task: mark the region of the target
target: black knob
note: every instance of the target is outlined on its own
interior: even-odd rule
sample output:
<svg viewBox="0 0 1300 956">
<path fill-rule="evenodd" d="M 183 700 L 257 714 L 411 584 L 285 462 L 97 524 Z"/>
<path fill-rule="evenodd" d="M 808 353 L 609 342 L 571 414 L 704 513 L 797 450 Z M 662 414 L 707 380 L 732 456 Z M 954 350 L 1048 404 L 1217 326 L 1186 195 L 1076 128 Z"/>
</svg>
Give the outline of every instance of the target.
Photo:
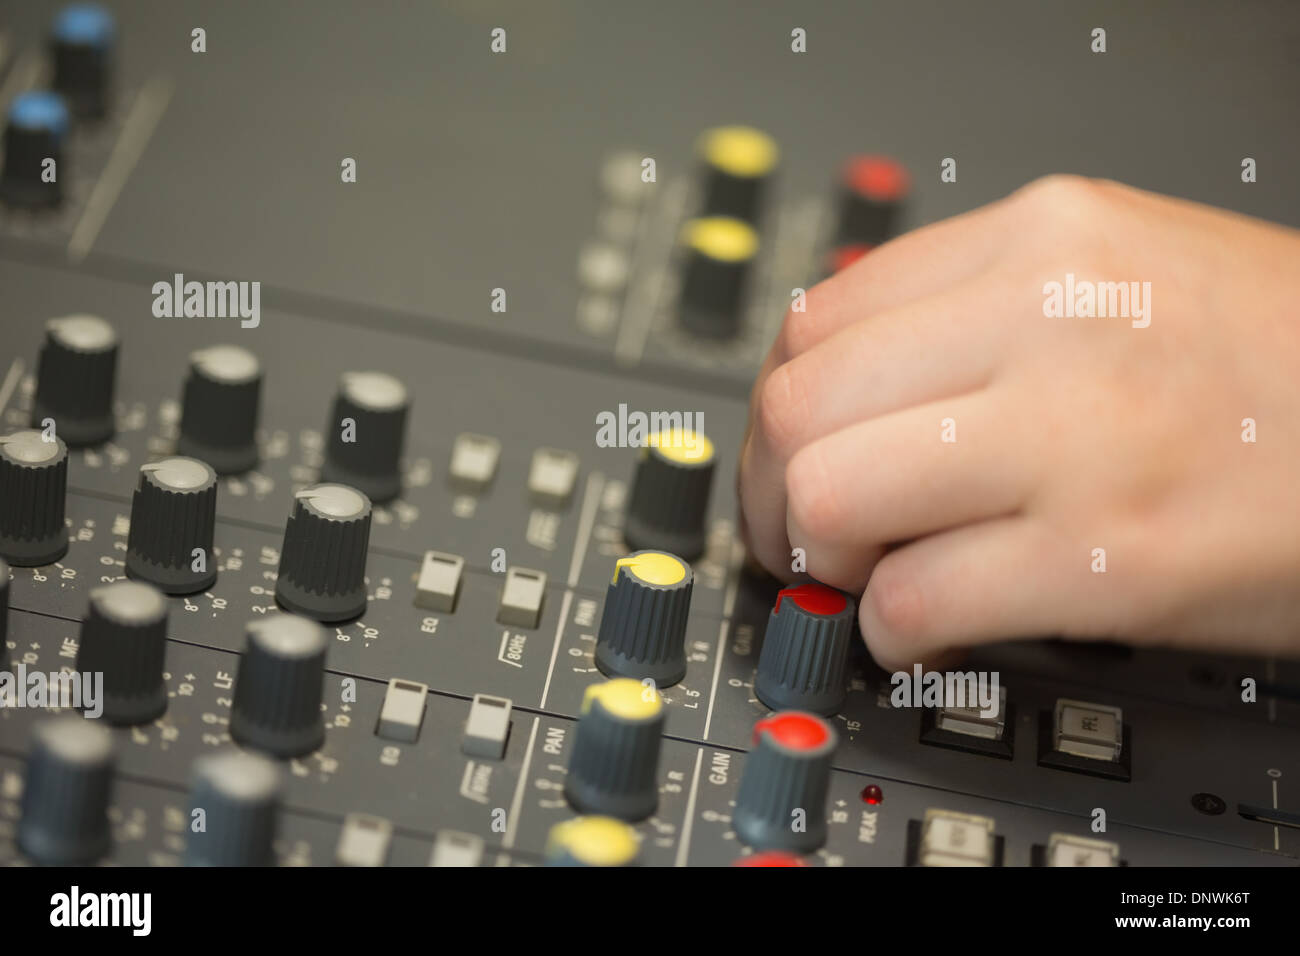
<svg viewBox="0 0 1300 956">
<path fill-rule="evenodd" d="M 630 821 L 640 820 L 650 815 L 657 805 L 656 775 L 665 715 L 661 698 L 654 687 L 632 679 L 620 678 L 589 687 L 585 693 L 565 782 L 565 795 L 572 806 L 582 813 L 603 815 Z"/>
<path fill-rule="evenodd" d="M 241 657 L 234 692 L 230 732 L 237 742 L 279 757 L 301 756 L 319 748 L 325 737 L 321 708 L 327 643 L 322 629 L 315 623 L 304 618 L 285 614 L 274 614 L 267 618 L 250 623 L 246 629 L 246 645 Z"/>
<path fill-rule="evenodd" d="M 113 17 L 104 7 L 94 3 L 73 3 L 63 8 L 55 18 L 50 38 L 50 48 L 54 69 L 54 88 L 67 98 L 75 115 L 94 119 L 104 116 L 108 108 L 115 29 Z"/>
<path fill-rule="evenodd" d="M 69 123 L 68 109 L 62 97 L 49 91 L 29 91 L 16 95 L 9 107 L 4 134 L 3 168 L 0 172 L 0 199 L 12 206 L 30 208 L 54 207 L 62 200 L 63 184 L 70 171 L 65 164 L 64 149 L 68 137 Z"/>
<path fill-rule="evenodd" d="M 177 449 L 181 454 L 200 459 L 210 464 L 218 475 L 238 474 L 253 468 L 259 459 L 255 435 L 258 418 L 262 378 L 260 363 L 254 354 L 239 346 L 219 345 L 191 352 L 189 374 L 183 388 L 182 413 Z"/>
<path fill-rule="evenodd" d="M 92 445 L 108 440 L 114 433 L 113 404 L 119 338 L 113 327 L 101 318 L 89 315 L 73 315 L 47 320 L 45 341 L 38 360 L 36 391 L 31 420 L 32 427 L 45 429 L 47 418 L 54 421 L 57 435 L 71 447 Z"/>
<path fill-rule="evenodd" d="M 29 858 L 49 866 L 92 863 L 107 853 L 110 843 L 108 808 L 114 761 L 112 734 L 96 722 L 73 715 L 39 722 L 33 729 L 22 799 L 22 813 L 17 834 L 18 845 Z"/>
<path fill-rule="evenodd" d="M 409 400 L 406 386 L 395 377 L 381 372 L 349 372 L 342 375 L 329 422 L 326 426 L 327 451 L 321 477 L 325 481 L 346 484 L 359 489 L 375 502 L 382 503 L 396 497 L 401 491 L 400 459 L 403 451 Z"/>
<path fill-rule="evenodd" d="M 757 232 L 748 224 L 737 219 L 722 217 L 707 217 L 689 222 L 683 229 L 682 238 L 685 260 L 678 310 L 678 321 L 690 332 L 706 338 L 729 338 L 738 335 L 743 322 L 746 290 L 759 247 Z"/>
<path fill-rule="evenodd" d="M 136 490 L 133 497 L 125 565 L 128 576 L 152 583 L 166 593 L 175 595 L 197 593 L 210 588 L 217 578 L 216 560 L 213 554 L 217 485 L 216 474 L 208 464 L 193 458 L 173 457 L 142 465 Z"/>
<path fill-rule="evenodd" d="M 855 608 L 854 603 L 839 591 L 815 582 L 780 590 L 770 616 L 758 663 L 755 690 L 758 699 L 773 710 L 803 710 L 826 716 L 838 712 L 846 694 L 846 673 Z"/>
<path fill-rule="evenodd" d="M 674 429 L 651 436 L 649 445 L 641 450 L 631 488 L 623 537 L 631 550 L 656 549 L 693 560 L 705 551 L 706 537 L 705 523 L 715 463 L 715 452 L 712 442 L 701 433 L 683 429 Z"/>
<path fill-rule="evenodd" d="M 8 622 L 10 575 L 10 570 L 8 564 L 0 559 L 0 669 L 8 668 L 7 628 Z"/>
<path fill-rule="evenodd" d="M 338 622 L 358 618 L 366 608 L 365 570 L 371 521 L 371 504 L 366 496 L 356 489 L 336 484 L 319 484 L 298 492 L 285 531 L 276 586 L 276 600 L 286 609 L 323 622 Z"/>
<path fill-rule="evenodd" d="M 779 150 L 775 141 L 762 131 L 744 126 L 728 126 L 708 130 L 700 138 L 697 147 L 702 167 L 702 215 L 730 217 L 756 223 L 760 214 L 763 194 L 779 164 Z"/>
<path fill-rule="evenodd" d="M 113 724 L 130 725 L 146 723 L 162 715 L 167 708 L 167 693 L 164 681 L 165 650 L 167 631 L 167 605 L 164 597 L 154 586 L 134 581 L 119 581 L 90 591 L 88 609 L 80 630 L 75 669 L 84 674 L 102 674 L 102 717 Z"/>
<path fill-rule="evenodd" d="M 194 763 L 191 788 L 190 824 L 184 860 L 187 866 L 265 866 L 274 864 L 273 848 L 281 790 L 279 769 L 273 761 L 253 753 L 229 750 L 200 757 Z"/>
<path fill-rule="evenodd" d="M 64 525 L 67 481 L 67 448 L 62 440 L 46 441 L 43 433 L 33 430 L 23 430 L 0 438 L 0 555 L 17 567 L 38 566 L 55 562 L 67 552 L 68 536 Z"/>
<path fill-rule="evenodd" d="M 744 842 L 756 848 L 786 850 L 807 853 L 820 847 L 826 839 L 826 805 L 832 756 L 837 742 L 834 730 L 820 717 L 796 711 L 784 711 L 759 721 L 754 728 L 754 748 L 746 759 L 733 816 L 733 828 Z"/>
<path fill-rule="evenodd" d="M 616 561 L 613 579 L 608 588 L 594 655 L 596 666 L 605 676 L 653 680 L 658 687 L 670 686 L 681 680 L 686 672 L 685 637 L 693 585 L 693 574 L 689 564 L 664 551 L 640 551 Z"/>
<path fill-rule="evenodd" d="M 885 156 L 865 155 L 851 158 L 843 169 L 840 188 L 840 215 L 837 235 L 838 245 L 869 248 L 887 241 L 897 235 L 900 215 L 910 188 L 910 180 L 906 169 L 897 161 Z"/>
</svg>

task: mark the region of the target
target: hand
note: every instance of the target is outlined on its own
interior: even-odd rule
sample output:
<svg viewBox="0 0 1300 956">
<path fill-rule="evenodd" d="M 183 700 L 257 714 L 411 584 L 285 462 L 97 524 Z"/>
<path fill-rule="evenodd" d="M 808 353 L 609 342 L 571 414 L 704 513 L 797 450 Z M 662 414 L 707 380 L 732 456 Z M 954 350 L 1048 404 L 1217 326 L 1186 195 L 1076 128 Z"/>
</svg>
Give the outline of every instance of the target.
<svg viewBox="0 0 1300 956">
<path fill-rule="evenodd" d="M 809 576 L 859 595 L 861 628 L 873 656 L 887 668 L 934 660 L 953 648 L 1008 638 L 1057 635 L 1245 651 L 1300 653 L 1300 234 L 1265 222 L 1103 181 L 1053 175 L 983 209 L 917 230 L 878 249 L 808 292 L 805 312 L 790 312 L 755 385 L 739 474 L 744 530 L 753 553 L 772 573 L 791 579 L 792 548 L 803 548 Z M 1127 317 L 1048 317 L 1048 283 L 1138 283 Z M 1122 307 L 1103 288 L 1101 306 Z"/>
</svg>

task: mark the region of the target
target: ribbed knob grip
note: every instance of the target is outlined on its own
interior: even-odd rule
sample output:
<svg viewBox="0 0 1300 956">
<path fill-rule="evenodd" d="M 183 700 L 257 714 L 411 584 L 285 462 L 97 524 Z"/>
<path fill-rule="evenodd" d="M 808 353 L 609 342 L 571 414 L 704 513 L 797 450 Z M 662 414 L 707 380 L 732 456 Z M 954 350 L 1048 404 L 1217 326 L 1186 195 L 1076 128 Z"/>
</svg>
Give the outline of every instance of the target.
<svg viewBox="0 0 1300 956">
<path fill-rule="evenodd" d="M 565 783 L 565 794 L 571 805 L 582 813 L 603 815 L 630 821 L 642 820 L 654 811 L 658 795 L 656 776 L 664 719 L 662 700 L 653 688 L 633 679 L 618 679 L 589 687 L 585 694 Z"/>
<path fill-rule="evenodd" d="M 238 346 L 222 345 L 194 351 L 190 357 L 190 370 L 183 389 L 182 414 L 177 449 L 181 454 L 197 458 L 209 463 L 218 474 L 238 474 L 254 467 L 259 459 L 255 434 L 257 425 L 262 381 L 261 366 L 254 354 Z"/>
<path fill-rule="evenodd" d="M 613 579 L 608 588 L 594 656 L 595 664 L 604 675 L 640 679 L 650 678 L 660 687 L 669 686 L 681 680 L 686 672 L 685 638 L 693 586 L 693 572 L 685 562 L 673 555 L 656 551 L 641 551 L 617 561 Z"/>
<path fill-rule="evenodd" d="M 373 501 L 381 503 L 395 498 L 401 491 L 400 460 L 404 445 L 409 399 L 405 385 L 393 376 L 379 372 L 348 372 L 342 376 L 330 419 L 326 424 L 327 452 L 322 474 L 323 481 L 342 483 L 359 489 Z"/>
<path fill-rule="evenodd" d="M 281 790 L 279 769 L 273 761 L 252 753 L 230 750 L 201 757 L 194 762 L 191 790 L 191 821 L 201 817 L 203 826 L 197 830 L 191 823 L 184 860 L 187 866 L 265 866 L 274 864 L 273 849 Z"/>
<path fill-rule="evenodd" d="M 324 622 L 346 621 L 360 616 L 366 607 L 365 571 L 372 512 L 369 499 L 357 489 L 335 484 L 321 484 L 297 492 L 292 513 L 286 525 L 276 588 L 277 601 L 286 609 Z"/>
<path fill-rule="evenodd" d="M 794 711 L 785 711 L 759 721 L 754 728 L 754 747 L 746 759 L 733 816 L 733 828 L 744 842 L 758 849 L 780 849 L 808 853 L 820 847 L 826 839 L 826 805 L 832 756 L 837 743 L 835 732 L 825 721 L 813 715 Z"/>
<path fill-rule="evenodd" d="M 828 716 L 838 711 L 846 695 L 847 666 L 855 611 L 854 603 L 839 591 L 816 583 L 782 589 L 771 612 L 759 659 L 755 687 L 757 698 L 774 710 L 797 709 Z"/>
<path fill-rule="evenodd" d="M 131 725 L 149 722 L 162 715 L 168 706 L 164 677 L 167 625 L 167 606 L 165 598 L 156 588 L 142 582 L 120 581 L 90 591 L 88 609 L 80 630 L 75 669 L 84 674 L 103 674 L 102 717 L 114 724 Z"/>
<path fill-rule="evenodd" d="M 0 670 L 8 667 L 7 631 L 8 623 L 10 576 L 10 570 L 8 564 L 0 559 Z"/>
<path fill-rule="evenodd" d="M 241 657 L 234 693 L 230 733 L 240 743 L 279 757 L 301 756 L 317 749 L 324 741 L 324 727 L 321 709 L 327 644 L 322 629 L 311 620 L 286 614 L 274 615 L 248 624 L 246 645 Z"/>
<path fill-rule="evenodd" d="M 17 567 L 39 566 L 58 560 L 67 552 L 68 535 L 64 525 L 67 479 L 67 448 L 61 439 L 46 442 L 42 433 L 34 430 L 24 430 L 0 438 L 0 555 Z"/>
<path fill-rule="evenodd" d="M 33 428 L 43 428 L 46 418 L 54 420 L 57 435 L 72 448 L 104 442 L 114 433 L 113 406 L 119 339 L 113 327 L 104 319 L 90 315 L 73 315 L 47 320 L 45 341 L 38 360 L 36 391 L 31 418 Z"/>
<path fill-rule="evenodd" d="M 107 853 L 110 843 L 108 812 L 114 757 L 111 733 L 93 721 L 75 715 L 42 721 L 33 728 L 22 801 L 22 814 L 17 833 L 18 845 L 29 858 L 51 866 L 92 863 Z"/>
<path fill-rule="evenodd" d="M 193 458 L 173 457 L 141 466 L 139 479 L 132 503 L 126 566 L 128 576 L 152 583 L 168 594 L 188 594 L 203 591 L 215 582 L 217 575 L 216 559 L 213 553 L 217 487 L 216 473 L 206 463 Z"/>
<path fill-rule="evenodd" d="M 706 541 L 706 518 L 715 463 L 715 452 L 712 442 L 702 434 L 685 429 L 676 429 L 655 434 L 641 452 L 629 495 L 624 537 L 629 548 L 663 550 L 691 561 L 704 552 Z"/>
</svg>

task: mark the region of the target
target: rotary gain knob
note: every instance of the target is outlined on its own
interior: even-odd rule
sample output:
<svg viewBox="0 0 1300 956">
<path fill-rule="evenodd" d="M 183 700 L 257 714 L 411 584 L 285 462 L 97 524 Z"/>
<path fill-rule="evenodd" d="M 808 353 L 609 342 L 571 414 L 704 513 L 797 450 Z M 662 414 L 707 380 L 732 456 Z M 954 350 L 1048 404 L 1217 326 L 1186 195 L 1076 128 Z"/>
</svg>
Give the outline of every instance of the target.
<svg viewBox="0 0 1300 956">
<path fill-rule="evenodd" d="M 62 200 L 63 183 L 68 171 L 64 163 L 64 147 L 68 138 L 69 118 L 67 107 L 62 97 L 49 91 L 26 91 L 15 96 L 9 108 L 4 133 L 3 168 L 0 172 L 0 196 L 8 205 L 29 208 L 54 207 Z"/>
<path fill-rule="evenodd" d="M 204 591 L 216 581 L 217 571 L 213 550 L 217 486 L 216 474 L 207 463 L 192 458 L 174 457 L 142 465 L 132 503 L 125 568 L 129 577 L 150 582 L 168 594 L 179 595 Z"/>
<path fill-rule="evenodd" d="M 260 364 L 254 354 L 239 346 L 219 345 L 191 352 L 189 375 L 184 385 L 180 431 L 177 448 L 181 453 L 208 462 L 219 475 L 238 474 L 253 468 L 259 459 L 255 435 L 258 417 L 262 378 Z"/>
<path fill-rule="evenodd" d="M 237 742 L 281 758 L 305 755 L 319 748 L 324 740 L 324 725 L 321 710 L 327 642 L 319 625 L 304 618 L 285 614 L 275 614 L 249 624 L 235 685 L 230 730 Z"/>
<path fill-rule="evenodd" d="M 621 867 L 634 865 L 639 848 L 639 843 L 635 829 L 623 821 L 608 817 L 585 816 L 555 824 L 549 832 L 545 850 L 546 865 L 576 867 Z"/>
<path fill-rule="evenodd" d="M 0 555 L 17 567 L 39 566 L 57 561 L 67 552 L 68 536 L 64 525 L 67 478 L 67 448 L 61 439 L 46 441 L 42 431 L 24 430 L 0 438 Z"/>
<path fill-rule="evenodd" d="M 671 429 L 654 435 L 641 451 L 630 494 L 623 536 L 630 549 L 657 549 L 692 560 L 704 552 L 706 539 L 705 524 L 715 463 L 715 451 L 712 442 L 701 433 L 685 429 Z"/>
<path fill-rule="evenodd" d="M 758 664 L 755 691 L 760 701 L 775 710 L 798 709 L 828 716 L 837 712 L 844 701 L 847 663 L 855 610 L 853 602 L 836 590 L 814 582 L 780 590 L 770 616 Z"/>
<path fill-rule="evenodd" d="M 167 625 L 167 605 L 164 596 L 151 585 L 135 581 L 119 581 L 90 591 L 88 609 L 80 630 L 75 669 L 84 674 L 102 673 L 103 677 L 103 718 L 114 724 L 131 725 L 146 723 L 162 715 L 168 706 L 164 672 Z"/>
<path fill-rule="evenodd" d="M 104 319 L 90 315 L 74 315 L 47 320 L 46 337 L 38 359 L 36 392 L 31 417 L 31 427 L 45 429 L 47 419 L 54 420 L 56 434 L 71 447 L 93 445 L 108 440 L 114 433 L 113 404 L 119 339 L 115 329 Z"/>
<path fill-rule="evenodd" d="M 203 826 L 197 829 L 192 826 L 186 842 L 185 864 L 189 866 L 265 866 L 274 864 L 273 850 L 281 788 L 279 769 L 274 762 L 257 754 L 233 749 L 200 757 L 194 763 L 191 790 L 191 821 L 202 818 Z"/>
<path fill-rule="evenodd" d="M 813 852 L 826 841 L 826 805 L 832 756 L 837 742 L 834 730 L 823 720 L 813 715 L 795 711 L 784 711 L 759 721 L 754 728 L 754 748 L 746 759 L 733 818 L 734 829 L 744 842 L 758 849 L 788 850 L 802 853 Z"/>
<path fill-rule="evenodd" d="M 678 683 L 686 674 L 685 636 L 693 584 L 693 573 L 685 561 L 665 552 L 647 550 L 616 560 L 612 582 L 608 588 L 594 656 L 597 667 L 606 676 L 653 680 L 656 686 L 663 687 Z"/>
<path fill-rule="evenodd" d="M 565 784 L 565 796 L 579 812 L 609 816 L 629 821 L 639 820 L 651 815 L 657 804 L 656 774 L 664 720 L 662 700 L 654 687 L 632 679 L 621 678 L 590 686 L 585 693 Z"/>
<path fill-rule="evenodd" d="M 407 389 L 398 378 L 380 372 L 348 372 L 343 375 L 326 430 L 328 445 L 322 476 L 324 481 L 343 483 L 359 489 L 375 502 L 383 503 L 396 497 L 401 491 L 400 460 L 404 445 L 405 427 L 409 404 Z"/>
<path fill-rule="evenodd" d="M 371 521 L 371 502 L 357 489 L 337 484 L 318 484 L 296 493 L 293 510 L 286 525 L 276 586 L 276 600 L 286 609 L 323 622 L 340 622 L 360 617 L 366 607 L 365 569 Z"/>
<path fill-rule="evenodd" d="M 107 854 L 110 843 L 108 805 L 114 762 L 112 734 L 98 723 L 75 715 L 40 721 L 32 730 L 17 838 L 18 845 L 29 858 L 47 865 L 88 864 Z"/>
</svg>

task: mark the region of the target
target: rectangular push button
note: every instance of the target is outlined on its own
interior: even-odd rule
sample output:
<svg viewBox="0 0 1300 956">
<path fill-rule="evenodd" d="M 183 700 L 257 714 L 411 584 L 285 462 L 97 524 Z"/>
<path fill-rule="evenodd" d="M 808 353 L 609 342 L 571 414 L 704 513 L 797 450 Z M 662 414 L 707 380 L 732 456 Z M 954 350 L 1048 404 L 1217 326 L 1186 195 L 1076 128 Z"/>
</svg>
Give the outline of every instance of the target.
<svg viewBox="0 0 1300 956">
<path fill-rule="evenodd" d="M 576 484 L 580 462 L 578 456 L 572 452 L 551 448 L 538 448 L 533 455 L 528 480 L 529 491 L 536 503 L 544 507 L 555 509 L 566 507 L 571 498 Z"/>
<path fill-rule="evenodd" d="M 991 818 L 937 809 L 928 809 L 923 820 L 917 862 L 924 866 L 962 866 L 993 867 L 995 857 L 994 822 Z"/>
<path fill-rule="evenodd" d="M 1116 867 L 1120 865 L 1119 847 L 1116 843 L 1068 834 L 1052 833 L 1049 839 L 1046 856 L 1046 865 L 1052 867 Z"/>
<path fill-rule="evenodd" d="M 434 551 L 427 551 L 424 555 L 417 583 L 415 602 L 416 606 L 431 610 L 450 613 L 454 611 L 464 567 L 464 560 L 460 556 Z"/>
<path fill-rule="evenodd" d="M 437 834 L 431 855 L 429 865 L 435 867 L 477 867 L 481 863 L 484 847 L 484 841 L 475 835 L 452 831 L 442 831 Z"/>
<path fill-rule="evenodd" d="M 936 715 L 936 727 L 940 730 L 993 741 L 1001 741 L 1004 736 L 1007 707 L 1005 687 L 999 687 L 999 695 L 995 714 L 988 716 L 984 715 L 979 705 L 963 707 L 942 707 Z"/>
<path fill-rule="evenodd" d="M 394 679 L 389 681 L 381 711 L 376 735 L 386 739 L 411 743 L 418 740 L 426 703 L 427 684 Z"/>
<path fill-rule="evenodd" d="M 510 568 L 507 572 L 497 617 L 498 622 L 506 625 L 530 628 L 538 627 L 543 602 L 547 578 L 544 572 L 522 568 Z"/>
<path fill-rule="evenodd" d="M 392 824 L 383 818 L 353 813 L 345 818 L 336 853 L 336 862 L 343 866 L 355 866 L 378 867 L 386 863 L 392 836 Z"/>
<path fill-rule="evenodd" d="M 1099 761 L 1118 762 L 1122 752 L 1123 725 L 1121 708 L 1066 699 L 1058 699 L 1055 709 L 1054 730 L 1055 749 L 1062 753 Z"/>
<path fill-rule="evenodd" d="M 504 754 L 510 728 L 511 700 L 477 693 L 472 701 L 462 743 L 463 752 L 472 756 L 500 759 Z"/>
<path fill-rule="evenodd" d="M 499 462 L 501 446 L 498 440 L 489 436 L 469 433 L 464 433 L 457 436 L 453 446 L 449 472 L 453 482 L 471 491 L 477 491 L 486 487 L 494 478 Z"/>
</svg>

